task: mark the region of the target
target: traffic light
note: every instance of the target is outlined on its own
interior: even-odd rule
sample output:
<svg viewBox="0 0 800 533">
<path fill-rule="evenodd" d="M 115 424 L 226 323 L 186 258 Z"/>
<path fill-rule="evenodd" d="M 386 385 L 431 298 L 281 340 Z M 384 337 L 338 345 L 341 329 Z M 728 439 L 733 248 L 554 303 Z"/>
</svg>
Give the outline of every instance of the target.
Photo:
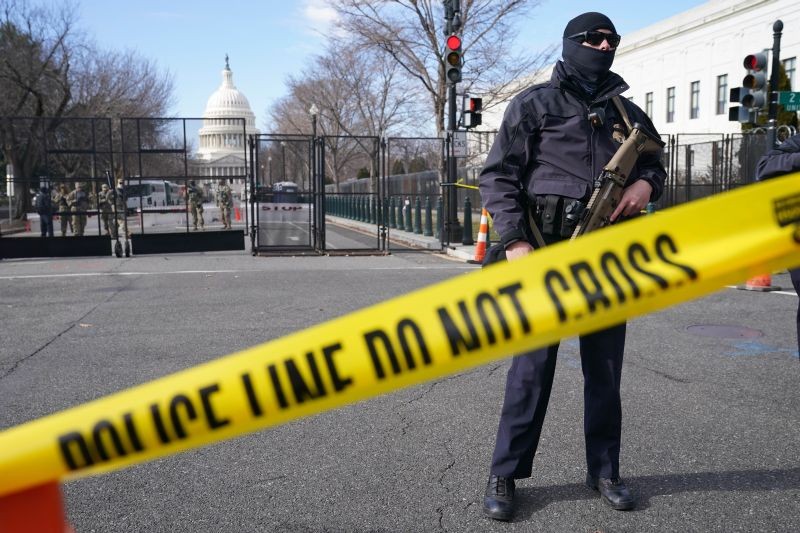
<svg viewBox="0 0 800 533">
<path fill-rule="evenodd" d="M 767 57 L 765 53 L 748 54 L 743 61 L 743 65 L 748 71 L 742 81 L 742 87 L 731 88 L 729 94 L 730 104 L 739 104 L 739 106 L 729 108 L 729 120 L 744 123 L 756 123 L 759 110 L 768 104 L 768 96 Z"/>
<path fill-rule="evenodd" d="M 453 34 L 448 36 L 446 40 L 445 63 L 445 72 L 448 83 L 453 84 L 460 82 L 462 79 L 461 66 L 462 68 L 462 58 L 461 39 L 457 35 Z"/>
<path fill-rule="evenodd" d="M 467 109 L 464 110 L 463 119 L 464 127 L 468 129 L 478 126 L 482 124 L 482 98 L 475 98 L 469 97 L 468 102 Z"/>
<path fill-rule="evenodd" d="M 767 104 L 768 100 L 767 56 L 764 53 L 748 54 L 744 59 L 743 64 L 748 71 L 742 82 L 744 88 L 750 90 L 749 94 L 742 95 L 741 102 L 743 106 L 750 108 L 762 108 Z"/>
</svg>

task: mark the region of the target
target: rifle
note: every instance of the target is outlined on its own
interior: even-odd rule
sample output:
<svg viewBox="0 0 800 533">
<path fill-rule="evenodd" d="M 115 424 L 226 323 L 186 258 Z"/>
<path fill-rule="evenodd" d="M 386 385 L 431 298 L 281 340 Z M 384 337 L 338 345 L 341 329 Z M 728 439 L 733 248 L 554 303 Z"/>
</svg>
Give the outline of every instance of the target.
<svg viewBox="0 0 800 533">
<path fill-rule="evenodd" d="M 609 218 L 619 204 L 625 184 L 640 155 L 644 153 L 655 153 L 662 149 L 665 143 L 646 130 L 642 124 L 635 123 L 628 136 L 594 182 L 594 190 L 586 206 L 581 213 L 568 214 L 567 216 L 581 216 L 572 235 L 571 240 L 583 234 L 611 224 Z"/>
</svg>

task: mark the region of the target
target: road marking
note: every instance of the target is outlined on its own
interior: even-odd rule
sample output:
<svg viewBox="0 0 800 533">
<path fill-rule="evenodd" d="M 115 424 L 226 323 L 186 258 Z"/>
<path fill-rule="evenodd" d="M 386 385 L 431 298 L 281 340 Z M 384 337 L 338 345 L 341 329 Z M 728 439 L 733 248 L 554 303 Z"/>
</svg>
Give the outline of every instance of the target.
<svg viewBox="0 0 800 533">
<path fill-rule="evenodd" d="M 102 276 L 110 277 L 119 276 L 141 276 L 199 274 L 246 273 L 270 273 L 274 271 L 266 270 L 181 270 L 179 271 L 151 272 L 92 272 L 57 274 L 23 275 L 0 276 L 0 280 L 38 279 L 51 278 L 68 278 Z M 461 266 L 434 265 L 430 266 L 410 266 L 382 267 L 348 268 L 347 272 L 358 271 L 383 271 L 387 270 L 394 271 L 423 270 L 474 270 L 476 267 L 467 265 Z"/>
</svg>

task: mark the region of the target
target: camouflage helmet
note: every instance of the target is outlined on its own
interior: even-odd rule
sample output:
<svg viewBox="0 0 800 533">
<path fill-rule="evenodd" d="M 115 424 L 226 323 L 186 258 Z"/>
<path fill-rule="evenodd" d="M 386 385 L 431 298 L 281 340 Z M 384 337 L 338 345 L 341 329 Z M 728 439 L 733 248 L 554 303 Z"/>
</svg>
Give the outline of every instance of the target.
<svg viewBox="0 0 800 533">
<path fill-rule="evenodd" d="M 108 184 L 105 184 L 105 183 L 101 185 L 101 190 L 105 191 L 109 190 L 109 188 Z"/>
</svg>

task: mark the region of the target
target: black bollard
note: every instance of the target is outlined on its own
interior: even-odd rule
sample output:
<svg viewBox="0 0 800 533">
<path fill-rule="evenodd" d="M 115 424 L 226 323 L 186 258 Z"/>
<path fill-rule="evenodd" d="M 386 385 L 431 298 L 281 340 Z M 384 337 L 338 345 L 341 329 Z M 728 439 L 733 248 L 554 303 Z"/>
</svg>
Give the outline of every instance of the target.
<svg viewBox="0 0 800 533">
<path fill-rule="evenodd" d="M 403 198 L 399 196 L 398 200 L 397 211 L 397 227 L 400 231 L 405 229 L 404 222 L 404 205 Z"/>
<path fill-rule="evenodd" d="M 415 200 L 415 209 L 414 232 L 417 234 L 423 234 L 422 227 L 422 222 L 421 201 L 418 195 Z"/>
<path fill-rule="evenodd" d="M 465 194 L 464 209 L 462 245 L 474 245 L 473 235 L 471 202 L 469 196 Z"/>
<path fill-rule="evenodd" d="M 425 218 L 425 222 L 423 234 L 425 236 L 433 236 L 432 221 L 432 209 L 430 197 L 426 195 Z"/>
</svg>

